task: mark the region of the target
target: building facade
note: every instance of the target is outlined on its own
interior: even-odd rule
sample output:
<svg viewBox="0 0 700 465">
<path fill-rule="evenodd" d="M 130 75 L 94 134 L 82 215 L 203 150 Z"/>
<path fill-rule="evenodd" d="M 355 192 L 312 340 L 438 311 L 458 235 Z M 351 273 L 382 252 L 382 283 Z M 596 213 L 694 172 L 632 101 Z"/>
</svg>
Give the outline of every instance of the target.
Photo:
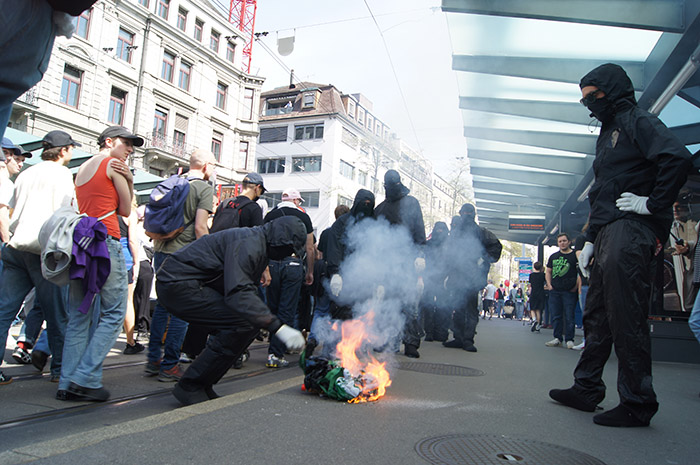
<svg viewBox="0 0 700 465">
<path fill-rule="evenodd" d="M 76 32 L 71 39 L 57 38 L 47 72 L 43 80 L 15 102 L 10 121 L 12 127 L 41 137 L 52 129 L 64 129 L 83 145 L 84 150 L 93 153 L 97 150 L 96 138 L 103 129 L 112 124 L 123 125 L 146 139 L 146 144 L 133 155 L 132 165 L 161 176 L 167 176 L 188 165 L 190 153 L 196 148 L 210 149 L 217 156 L 219 182 L 228 183 L 242 179 L 254 166 L 254 156 L 258 132 L 259 94 L 264 79 L 242 71 L 242 50 L 245 42 L 240 31 L 230 23 L 221 8 L 206 0 L 100 0 L 78 18 Z"/>
</svg>

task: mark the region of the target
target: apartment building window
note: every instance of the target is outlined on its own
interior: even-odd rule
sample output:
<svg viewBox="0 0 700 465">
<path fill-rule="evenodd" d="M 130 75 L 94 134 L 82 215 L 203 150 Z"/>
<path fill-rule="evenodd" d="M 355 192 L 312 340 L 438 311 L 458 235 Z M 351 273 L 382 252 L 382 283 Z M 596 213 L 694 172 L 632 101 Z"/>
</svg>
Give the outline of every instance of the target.
<svg viewBox="0 0 700 465">
<path fill-rule="evenodd" d="M 177 25 L 178 29 L 179 29 L 184 32 L 186 29 L 187 17 L 188 11 L 182 8 L 179 8 L 178 12 Z"/>
<path fill-rule="evenodd" d="M 305 200 L 303 206 L 306 208 L 319 208 L 320 195 L 320 191 L 300 191 L 301 197 Z"/>
<path fill-rule="evenodd" d="M 269 174 L 284 173 L 285 169 L 285 158 L 272 158 L 268 159 L 258 159 L 258 172 L 261 174 Z"/>
<path fill-rule="evenodd" d="M 320 123 L 321 124 L 309 125 L 303 125 L 295 126 L 295 140 L 304 140 L 321 139 L 323 138 L 324 124 Z"/>
<path fill-rule="evenodd" d="M 158 0 L 157 10 L 157 14 L 162 18 L 166 20 L 168 19 L 170 0 Z"/>
<path fill-rule="evenodd" d="M 78 108 L 82 79 L 82 71 L 79 70 L 67 64 L 64 67 L 64 71 L 60 96 L 60 102 L 73 107 Z"/>
<path fill-rule="evenodd" d="M 220 35 L 220 33 L 212 29 L 211 33 L 210 42 L 210 49 L 217 53 L 218 53 L 219 49 Z"/>
<path fill-rule="evenodd" d="M 281 201 L 282 192 L 266 192 L 265 194 L 260 197 L 266 201 L 270 209 L 272 209 L 276 207 Z"/>
<path fill-rule="evenodd" d="M 127 92 L 112 86 L 109 104 L 108 121 L 116 125 L 122 125 L 123 123 Z"/>
<path fill-rule="evenodd" d="M 375 123 L 375 135 L 380 136 L 382 135 L 381 125 L 380 121 L 377 120 Z"/>
<path fill-rule="evenodd" d="M 321 166 L 322 158 L 319 154 L 318 156 L 301 156 L 292 158 L 292 172 L 321 172 Z"/>
<path fill-rule="evenodd" d="M 354 166 L 342 160 L 340 162 L 340 174 L 345 177 L 349 179 L 354 179 L 355 170 Z"/>
<path fill-rule="evenodd" d="M 303 108 L 314 108 L 315 106 L 316 92 L 308 92 L 303 95 Z"/>
<path fill-rule="evenodd" d="M 367 186 L 367 172 L 359 171 L 358 172 L 358 177 L 357 182 L 363 186 Z"/>
<path fill-rule="evenodd" d="M 147 8 L 149 8 L 149 6 L 150 0 L 138 0 L 139 4 Z"/>
<path fill-rule="evenodd" d="M 260 128 L 259 143 L 278 142 L 282 142 L 287 140 L 287 126 L 281 126 L 277 127 Z"/>
<path fill-rule="evenodd" d="M 365 118 L 365 113 L 364 109 L 360 108 L 359 107 L 357 114 L 357 122 L 361 125 L 365 124 L 364 123 Z"/>
<path fill-rule="evenodd" d="M 348 128 L 343 127 L 341 138 L 342 142 L 353 148 L 356 148 L 358 144 L 359 139 L 358 136 L 353 133 L 347 129 Z"/>
<path fill-rule="evenodd" d="M 214 130 L 211 143 L 211 150 L 215 157 L 218 163 L 221 161 L 222 148 L 223 142 L 223 133 Z"/>
<path fill-rule="evenodd" d="M 353 203 L 353 199 L 340 195 L 338 197 L 338 206 L 344 205 L 348 207 L 352 207 Z"/>
<path fill-rule="evenodd" d="M 165 137 L 167 129 L 167 123 L 168 115 L 166 111 L 159 109 L 155 109 L 153 133 L 154 137 L 163 139 Z"/>
<path fill-rule="evenodd" d="M 195 21 L 194 32 L 194 37 L 197 41 L 201 42 L 202 41 L 203 31 L 204 22 L 198 18 L 197 17 Z"/>
<path fill-rule="evenodd" d="M 235 44 L 229 41 L 227 41 L 226 59 L 230 62 L 232 63 L 234 62 L 235 54 Z"/>
<path fill-rule="evenodd" d="M 180 69 L 178 81 L 178 87 L 186 91 L 189 91 L 191 71 L 192 65 L 182 60 L 180 64 Z"/>
<path fill-rule="evenodd" d="M 173 135 L 173 144 L 176 151 L 184 154 L 186 141 L 186 135 L 188 127 L 188 118 L 179 114 L 175 114 L 175 125 Z"/>
<path fill-rule="evenodd" d="M 217 85 L 216 103 L 215 101 L 216 107 L 222 110 L 226 110 L 226 102 L 228 86 L 220 82 Z"/>
<path fill-rule="evenodd" d="M 131 63 L 133 46 L 134 42 L 134 34 L 121 28 L 120 27 L 119 32 L 116 54 L 117 58 L 126 61 L 127 63 Z"/>
<path fill-rule="evenodd" d="M 355 119 L 355 115 L 356 107 L 354 102 L 352 101 L 348 101 L 348 114 L 349 118 L 354 119 Z"/>
<path fill-rule="evenodd" d="M 373 128 L 373 124 L 374 120 L 372 116 L 368 114 L 367 117 L 366 124 L 367 122 L 367 127 L 369 130 L 371 132 Z"/>
<path fill-rule="evenodd" d="M 88 39 L 90 22 L 91 18 L 92 8 L 83 11 L 77 20 L 76 31 L 75 33 L 76 35 L 85 39 Z"/>
<path fill-rule="evenodd" d="M 169 82 L 173 82 L 173 74 L 175 58 L 175 54 L 167 51 L 164 51 L 162 66 L 161 78 Z"/>
<path fill-rule="evenodd" d="M 254 89 L 250 88 L 244 88 L 244 117 L 247 119 L 252 120 L 253 118 L 254 93 Z"/>
<path fill-rule="evenodd" d="M 248 163 L 249 147 L 249 143 L 245 141 L 241 141 L 239 151 L 239 160 L 241 163 L 240 168 L 247 171 Z"/>
</svg>

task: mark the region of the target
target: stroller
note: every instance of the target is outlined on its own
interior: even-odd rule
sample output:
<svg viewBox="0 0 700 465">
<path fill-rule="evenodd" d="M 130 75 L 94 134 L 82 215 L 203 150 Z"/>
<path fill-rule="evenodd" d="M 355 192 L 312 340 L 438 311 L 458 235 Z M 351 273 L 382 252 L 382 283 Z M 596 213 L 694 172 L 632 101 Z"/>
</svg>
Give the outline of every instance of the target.
<svg viewBox="0 0 700 465">
<path fill-rule="evenodd" d="M 515 303 L 510 299 L 509 299 L 505 301 L 503 308 L 504 318 L 509 319 L 513 319 L 515 316 Z"/>
</svg>

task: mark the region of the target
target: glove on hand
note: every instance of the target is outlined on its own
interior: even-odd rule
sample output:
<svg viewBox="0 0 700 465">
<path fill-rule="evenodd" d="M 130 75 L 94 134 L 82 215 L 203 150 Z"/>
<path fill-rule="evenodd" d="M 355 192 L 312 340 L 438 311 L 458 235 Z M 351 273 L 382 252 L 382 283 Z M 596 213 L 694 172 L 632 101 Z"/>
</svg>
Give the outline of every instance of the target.
<svg viewBox="0 0 700 465">
<path fill-rule="evenodd" d="M 647 205 L 648 196 L 638 196 L 630 192 L 626 192 L 621 194 L 620 198 L 617 199 L 616 206 L 623 211 L 631 211 L 643 215 L 651 215 L 651 212 L 648 210 Z"/>
<path fill-rule="evenodd" d="M 424 271 L 426 265 L 425 263 L 425 259 L 421 257 L 417 257 L 414 262 L 414 266 L 417 272 L 420 273 Z"/>
<path fill-rule="evenodd" d="M 340 275 L 339 274 L 335 274 L 331 277 L 330 284 L 330 288 L 333 295 L 337 297 L 341 291 L 343 286 L 343 281 Z"/>
<path fill-rule="evenodd" d="M 594 246 L 591 242 L 586 242 L 578 258 L 579 268 L 583 277 L 589 278 L 590 274 L 590 263 L 594 255 Z"/>
<path fill-rule="evenodd" d="M 305 340 L 301 332 L 285 324 L 283 324 L 278 330 L 275 334 L 285 345 L 289 350 L 300 350 L 305 345 Z"/>
</svg>

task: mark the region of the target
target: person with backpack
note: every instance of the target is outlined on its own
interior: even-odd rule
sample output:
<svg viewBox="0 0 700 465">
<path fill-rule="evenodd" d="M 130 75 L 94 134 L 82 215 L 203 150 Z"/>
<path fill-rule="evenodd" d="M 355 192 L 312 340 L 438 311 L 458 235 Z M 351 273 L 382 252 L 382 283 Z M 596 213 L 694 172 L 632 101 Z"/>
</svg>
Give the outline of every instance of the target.
<svg viewBox="0 0 700 465">
<path fill-rule="evenodd" d="M 145 218 L 146 234 L 154 239 L 154 249 L 153 268 L 157 272 L 163 262 L 171 255 L 202 236 L 209 234 L 208 225 L 208 217 L 213 211 L 214 188 L 207 181 L 215 177 L 216 167 L 216 160 L 212 152 L 197 148 L 191 155 L 188 174 L 181 176 L 173 176 L 156 187 L 146 207 Z M 160 295 L 152 316 L 145 373 L 150 376 L 158 376 L 158 380 L 162 382 L 178 381 L 184 373 L 179 364 L 181 348 L 187 329 L 187 322 L 171 314 L 160 304 Z"/>
<path fill-rule="evenodd" d="M 117 215 L 126 216 L 130 215 L 133 192 L 133 176 L 126 162 L 136 147 L 144 145 L 144 139 L 133 134 L 122 126 L 111 126 L 104 130 L 98 138 L 99 152 L 81 165 L 75 180 L 75 188 L 79 211 L 88 215 L 96 228 L 91 232 L 97 233 L 101 229 L 106 237 L 103 244 L 107 266 L 88 270 L 95 275 L 79 279 L 71 279 L 67 323 L 63 348 L 63 361 L 58 389 L 56 397 L 60 400 L 86 400 L 102 402 L 109 398 L 110 392 L 102 386 L 102 364 L 120 334 L 126 312 L 127 288 L 127 272 L 120 237 L 120 231 Z M 102 279 L 106 276 L 104 283 L 97 292 L 90 284 Z M 79 233 L 77 225 L 74 234 L 74 241 L 78 242 Z M 71 270 L 71 278 L 77 277 Z M 94 298 L 89 298 L 94 291 Z M 54 356 L 57 352 L 52 349 Z"/>
<path fill-rule="evenodd" d="M 13 209 L 9 229 L 11 236 L 9 241 L 2 249 L 2 271 L 0 277 L 0 341 L 4 352 L 9 328 L 17 315 L 27 294 L 35 287 L 38 300 L 44 311 L 51 350 L 54 354 L 51 365 L 51 380 L 56 381 L 60 376 L 66 316 L 65 302 L 67 290 L 47 281 L 41 273 L 41 250 L 38 239 L 41 226 L 59 207 L 72 205 L 75 193 L 71 172 L 66 166 L 71 159 L 73 148 L 81 145 L 68 134 L 62 131 L 50 131 L 42 140 L 43 151 L 41 155 L 43 161 L 27 169 L 17 177 L 13 196 L 9 202 L 9 207 Z M 0 372 L 0 385 L 9 384 L 13 378 Z"/>
</svg>

